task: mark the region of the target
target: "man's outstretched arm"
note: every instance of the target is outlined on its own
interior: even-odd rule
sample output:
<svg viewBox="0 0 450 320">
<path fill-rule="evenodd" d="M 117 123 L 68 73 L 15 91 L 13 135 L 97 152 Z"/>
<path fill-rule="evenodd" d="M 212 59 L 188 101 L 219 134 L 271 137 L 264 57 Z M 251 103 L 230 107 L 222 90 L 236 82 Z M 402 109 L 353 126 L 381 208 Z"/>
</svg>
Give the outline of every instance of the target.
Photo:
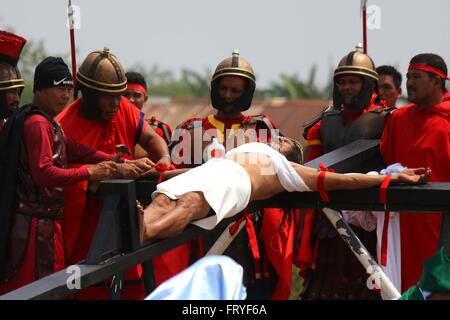
<svg viewBox="0 0 450 320">
<path fill-rule="evenodd" d="M 342 174 L 330 172 L 327 172 L 324 179 L 324 190 L 348 190 L 361 189 L 373 187 L 380 185 L 387 175 L 348 174 Z M 401 182 L 409 184 L 417 184 L 425 182 L 429 177 L 432 171 L 428 168 L 418 168 L 414 169 L 408 169 L 400 173 L 391 175 L 391 182 L 395 183 L 397 182 Z M 318 189 L 317 183 L 319 174 L 320 172 L 315 169 L 296 164 L 293 164 L 293 167 L 309 188 L 313 191 L 317 191 Z"/>
</svg>

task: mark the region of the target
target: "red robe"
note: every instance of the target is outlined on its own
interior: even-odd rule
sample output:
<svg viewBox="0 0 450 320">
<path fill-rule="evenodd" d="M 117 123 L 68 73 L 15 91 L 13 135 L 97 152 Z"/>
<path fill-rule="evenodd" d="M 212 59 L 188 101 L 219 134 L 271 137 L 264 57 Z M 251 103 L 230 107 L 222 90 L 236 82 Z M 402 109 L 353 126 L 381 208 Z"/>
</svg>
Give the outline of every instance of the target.
<svg viewBox="0 0 450 320">
<path fill-rule="evenodd" d="M 140 111 L 125 98 L 122 98 L 116 115 L 108 122 L 88 120 L 81 116 L 80 99 L 76 100 L 55 118 L 61 125 L 66 135 L 90 147 L 112 154 L 116 153 L 115 144 L 125 144 L 133 156 L 135 149 L 135 141 L 141 117 Z M 99 196 L 86 195 L 87 181 L 65 189 L 65 204 L 63 230 L 68 259 L 69 263 L 76 263 L 85 258 L 89 249 L 98 222 L 100 211 L 100 201 Z M 108 287 L 92 287 L 82 291 L 79 296 L 83 299 L 107 299 Z M 122 298 L 141 299 L 145 296 L 142 283 L 138 285 L 123 286 Z M 139 264 L 126 273 L 125 280 L 135 280 L 140 278 L 141 268 Z M 144 120 L 143 129 L 148 125 Z M 125 158 L 131 159 L 131 156 L 125 155 Z"/>
<path fill-rule="evenodd" d="M 259 236 L 263 242 L 264 248 L 270 262 L 274 268 L 277 276 L 277 281 L 275 290 L 272 295 L 272 299 L 277 300 L 288 300 L 291 292 L 292 271 L 293 259 L 293 252 L 295 233 L 296 227 L 298 223 L 301 211 L 298 209 L 294 210 L 294 216 L 289 219 L 287 217 L 283 223 L 283 210 L 279 208 L 265 208 L 264 213 L 261 230 Z"/>
<path fill-rule="evenodd" d="M 414 104 L 403 107 L 392 113 L 389 117 L 383 132 L 380 146 L 382 155 L 387 165 L 398 162 L 410 168 L 419 167 L 430 167 L 432 171 L 430 182 L 450 182 L 450 122 L 450 101 L 446 101 L 421 111 Z M 424 260 L 436 252 L 440 233 L 441 213 L 401 213 L 400 218 L 400 229 L 402 258 L 402 292 L 417 282 L 422 272 L 422 264 Z"/>
</svg>

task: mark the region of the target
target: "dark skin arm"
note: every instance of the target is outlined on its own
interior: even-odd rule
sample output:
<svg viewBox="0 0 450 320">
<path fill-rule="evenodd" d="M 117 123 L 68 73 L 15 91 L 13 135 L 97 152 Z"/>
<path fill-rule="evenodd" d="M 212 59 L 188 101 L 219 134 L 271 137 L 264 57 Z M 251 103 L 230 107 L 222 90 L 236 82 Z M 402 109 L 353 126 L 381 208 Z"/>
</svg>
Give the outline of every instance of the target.
<svg viewBox="0 0 450 320">
<path fill-rule="evenodd" d="M 157 164 L 161 163 L 168 167 L 170 166 L 171 162 L 170 158 L 163 155 L 170 155 L 169 150 L 167 145 L 163 138 L 161 138 L 149 125 L 144 125 L 141 136 L 139 141 L 139 145 L 148 153 L 151 160 Z"/>
<path fill-rule="evenodd" d="M 164 172 L 164 176 L 165 180 L 169 179 L 183 173 L 189 171 L 187 170 L 191 170 L 188 168 L 185 168 L 181 169 L 177 169 L 166 171 Z M 147 177 L 155 179 L 157 179 L 160 177 L 161 173 L 153 169 L 151 170 L 146 172 L 145 174 L 141 175 L 141 177 Z"/>
</svg>

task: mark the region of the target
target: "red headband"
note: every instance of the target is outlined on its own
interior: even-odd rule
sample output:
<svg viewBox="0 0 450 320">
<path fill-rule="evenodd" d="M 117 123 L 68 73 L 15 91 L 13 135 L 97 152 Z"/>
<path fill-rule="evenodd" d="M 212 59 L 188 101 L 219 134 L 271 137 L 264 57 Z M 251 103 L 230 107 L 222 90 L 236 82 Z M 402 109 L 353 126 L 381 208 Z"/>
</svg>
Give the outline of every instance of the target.
<svg viewBox="0 0 450 320">
<path fill-rule="evenodd" d="M 138 91 L 142 93 L 146 96 L 147 94 L 147 90 L 142 85 L 134 83 L 128 83 L 127 85 L 127 89 L 130 90 Z"/>
<path fill-rule="evenodd" d="M 449 78 L 440 70 L 431 66 L 424 64 L 410 64 L 408 70 L 419 70 L 427 72 L 430 72 L 438 76 L 443 79 L 448 80 L 450 80 L 450 78 Z"/>
</svg>

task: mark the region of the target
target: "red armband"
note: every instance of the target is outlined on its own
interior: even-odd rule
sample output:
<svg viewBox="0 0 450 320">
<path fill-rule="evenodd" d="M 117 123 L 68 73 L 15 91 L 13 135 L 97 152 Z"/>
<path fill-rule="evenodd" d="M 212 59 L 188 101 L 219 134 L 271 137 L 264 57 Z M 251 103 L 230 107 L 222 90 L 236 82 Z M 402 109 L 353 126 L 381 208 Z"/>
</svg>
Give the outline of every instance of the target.
<svg viewBox="0 0 450 320">
<path fill-rule="evenodd" d="M 323 201 L 328 203 L 329 201 L 330 203 L 330 199 L 326 191 L 325 192 L 324 182 L 326 171 L 321 171 L 319 174 L 317 181 L 317 185 L 320 196 L 322 200 Z"/>
<path fill-rule="evenodd" d="M 390 174 L 389 176 L 388 174 L 384 179 L 380 186 L 379 195 L 379 201 L 380 203 L 385 205 L 387 201 L 387 188 L 390 182 L 391 178 Z"/>
<path fill-rule="evenodd" d="M 390 212 L 386 209 L 387 197 L 387 189 L 391 179 L 391 175 L 387 175 L 384 179 L 380 186 L 379 197 L 379 202 L 385 206 L 385 213 L 382 234 L 380 253 L 380 263 L 383 267 L 387 265 L 387 258 L 388 252 L 387 254 L 388 238 L 388 232 L 390 217 Z"/>
<path fill-rule="evenodd" d="M 319 163 L 319 167 L 321 171 L 319 174 L 317 181 L 317 186 L 321 199 L 325 202 L 330 202 L 330 199 L 325 189 L 324 183 L 325 177 L 326 172 L 332 172 L 335 170 L 326 167 L 323 163 Z"/>
<path fill-rule="evenodd" d="M 158 184 L 164 181 L 165 172 L 167 171 L 176 169 L 176 167 L 172 164 L 168 167 L 164 166 L 164 165 L 160 163 L 155 166 L 155 170 L 158 172 L 162 172 L 161 173 L 158 180 L 157 179 L 157 184 Z"/>
</svg>

